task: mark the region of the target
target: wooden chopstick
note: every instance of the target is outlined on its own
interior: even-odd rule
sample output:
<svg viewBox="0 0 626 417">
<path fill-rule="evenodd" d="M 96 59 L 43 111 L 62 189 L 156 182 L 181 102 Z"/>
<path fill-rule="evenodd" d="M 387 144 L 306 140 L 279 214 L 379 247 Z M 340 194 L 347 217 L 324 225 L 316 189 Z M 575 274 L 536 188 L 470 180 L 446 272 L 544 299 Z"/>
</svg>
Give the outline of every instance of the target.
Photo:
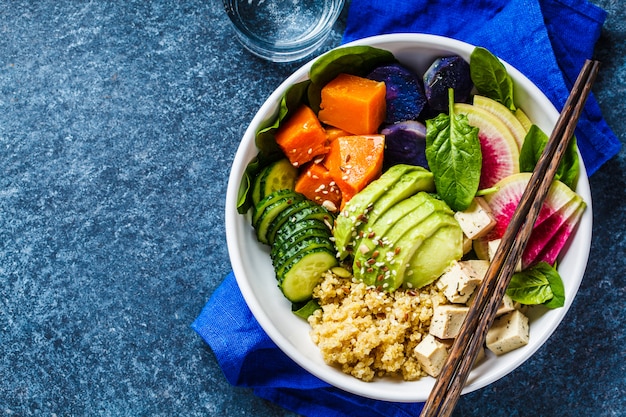
<svg viewBox="0 0 626 417">
<path fill-rule="evenodd" d="M 451 348 L 446 362 L 420 415 L 422 417 L 446 417 L 450 416 L 459 398 L 479 350 L 484 343 L 487 332 L 493 321 L 504 294 L 527 243 L 540 210 L 555 176 L 556 171 L 574 133 L 576 125 L 599 69 L 599 62 L 587 60 L 580 73 L 565 104 L 548 142 L 533 172 L 512 219 L 505 232 L 460 331 Z"/>
</svg>

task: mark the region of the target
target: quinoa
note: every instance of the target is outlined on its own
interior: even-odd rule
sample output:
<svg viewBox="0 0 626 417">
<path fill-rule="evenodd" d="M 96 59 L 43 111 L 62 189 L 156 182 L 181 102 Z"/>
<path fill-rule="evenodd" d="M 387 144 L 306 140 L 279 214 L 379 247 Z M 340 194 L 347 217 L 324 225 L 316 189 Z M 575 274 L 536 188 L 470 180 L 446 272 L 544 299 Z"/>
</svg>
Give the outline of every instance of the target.
<svg viewBox="0 0 626 417">
<path fill-rule="evenodd" d="M 307 319 L 312 328 L 310 334 L 313 341 L 319 348 L 325 362 L 338 367 L 345 373 L 365 381 L 371 381 L 375 378 L 387 376 L 400 377 L 407 381 L 415 380 L 427 375 L 418 362 L 413 352 L 416 346 L 428 332 L 434 306 L 447 303 L 444 294 L 432 284 L 419 289 L 399 289 L 390 293 L 368 286 L 352 277 L 341 277 L 329 271 L 324 276 L 320 284 L 314 289 L 313 296 L 321 307 Z"/>
</svg>

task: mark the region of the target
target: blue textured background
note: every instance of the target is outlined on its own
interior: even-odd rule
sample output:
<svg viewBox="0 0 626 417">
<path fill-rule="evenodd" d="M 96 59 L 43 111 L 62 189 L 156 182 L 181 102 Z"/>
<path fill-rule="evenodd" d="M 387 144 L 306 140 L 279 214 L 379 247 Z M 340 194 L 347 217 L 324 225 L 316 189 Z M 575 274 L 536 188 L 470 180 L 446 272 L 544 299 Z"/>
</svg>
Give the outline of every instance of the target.
<svg viewBox="0 0 626 417">
<path fill-rule="evenodd" d="M 0 415 L 13 416 L 295 416 L 256 397 L 248 390 L 229 386 L 209 349 L 189 326 L 230 267 L 225 242 L 223 207 L 228 173 L 239 140 L 248 122 L 271 91 L 300 64 L 269 64 L 248 54 L 234 39 L 218 0 L 97 2 L 44 0 L 38 2 L 1 0 L 0 5 Z M 493 385 L 461 398 L 454 416 L 626 416 L 625 316 L 626 149 L 591 177 L 595 225 L 591 259 L 581 290 L 564 322 L 541 350 L 520 368 Z M 594 90 L 608 122 L 622 142 L 626 144 L 626 124 L 623 113 L 626 79 L 626 9 L 620 0 L 592 0 L 609 12 L 596 55 L 604 64 Z M 339 45 L 343 25 L 340 20 L 325 49 Z"/>
</svg>

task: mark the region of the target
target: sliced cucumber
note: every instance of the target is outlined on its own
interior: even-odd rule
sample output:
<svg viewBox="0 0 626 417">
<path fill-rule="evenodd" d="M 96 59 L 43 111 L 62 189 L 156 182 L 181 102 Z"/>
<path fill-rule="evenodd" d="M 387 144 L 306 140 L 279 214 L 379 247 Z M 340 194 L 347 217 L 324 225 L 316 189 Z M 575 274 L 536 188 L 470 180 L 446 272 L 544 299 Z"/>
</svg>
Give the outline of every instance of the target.
<svg viewBox="0 0 626 417">
<path fill-rule="evenodd" d="M 270 255 L 274 260 L 284 256 L 285 253 L 301 242 L 314 238 L 321 238 L 329 242 L 331 234 L 328 228 L 323 223 L 318 221 L 323 227 L 318 227 L 302 229 L 292 235 L 291 236 L 280 241 L 275 241 L 271 248 Z"/>
<path fill-rule="evenodd" d="M 252 218 L 252 224 L 254 225 L 258 220 L 258 218 L 266 207 L 276 201 L 274 199 L 280 198 L 284 196 L 293 196 L 297 194 L 300 198 L 298 199 L 300 200 L 304 198 L 304 196 L 292 190 L 285 189 L 277 191 L 267 196 L 262 199 L 254 206 L 254 210 Z"/>
<path fill-rule="evenodd" d="M 261 181 L 266 171 L 265 169 L 262 169 L 257 175 L 254 179 L 253 185 L 252 188 L 252 201 L 253 207 L 257 205 L 260 201 L 262 199 L 261 196 Z"/>
<path fill-rule="evenodd" d="M 288 207 L 282 212 L 276 216 L 268 228 L 267 238 L 271 245 L 275 241 L 276 235 L 281 228 L 286 227 L 287 223 L 295 224 L 301 221 L 314 218 L 332 224 L 333 220 L 332 214 L 325 208 L 307 199 L 302 200 Z"/>
<path fill-rule="evenodd" d="M 296 180 L 299 171 L 289 161 L 288 159 L 284 158 L 273 163 L 262 169 L 256 177 L 254 182 L 252 196 L 253 204 L 255 205 L 264 198 L 276 191 L 287 189 L 294 190 Z"/>
<path fill-rule="evenodd" d="M 305 196 L 290 190 L 280 190 L 271 194 L 259 202 L 257 209 L 253 216 L 253 226 L 257 233 L 257 237 L 260 242 L 267 244 L 271 244 L 267 237 L 268 228 L 274 219 L 287 208 L 292 205 L 303 200 Z"/>
<path fill-rule="evenodd" d="M 299 238 L 299 234 L 306 232 L 307 230 L 320 229 L 325 229 L 329 234 L 331 231 L 326 223 L 321 220 L 313 218 L 299 221 L 295 223 L 287 222 L 277 231 L 273 244 L 276 246 L 284 245 L 286 242 L 293 243 Z"/>
<path fill-rule="evenodd" d="M 294 303 L 301 302 L 311 299 L 313 290 L 320 281 L 323 273 L 337 265 L 337 260 L 333 250 L 329 250 L 324 247 L 306 251 L 301 254 L 284 267 L 284 272 L 279 282 L 279 287 L 287 299 Z"/>
<path fill-rule="evenodd" d="M 307 252 L 320 248 L 325 248 L 331 251 L 334 251 L 334 246 L 330 240 L 326 237 L 312 236 L 306 238 L 292 246 L 276 250 L 275 257 L 272 259 L 279 281 L 284 274 L 285 270 L 284 268 L 292 261 Z"/>
</svg>

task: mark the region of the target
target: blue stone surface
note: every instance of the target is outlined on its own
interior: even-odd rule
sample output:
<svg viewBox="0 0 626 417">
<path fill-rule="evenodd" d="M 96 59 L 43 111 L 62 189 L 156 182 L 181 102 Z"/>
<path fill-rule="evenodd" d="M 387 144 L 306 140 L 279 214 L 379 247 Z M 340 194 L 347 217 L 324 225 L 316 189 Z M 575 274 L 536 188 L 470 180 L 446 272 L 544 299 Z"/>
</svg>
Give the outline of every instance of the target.
<svg viewBox="0 0 626 417">
<path fill-rule="evenodd" d="M 0 416 L 296 416 L 254 396 L 251 390 L 229 386 L 207 345 L 188 327 L 230 268 L 225 242 L 224 199 L 231 161 L 245 128 L 270 92 L 301 63 L 270 64 L 249 54 L 236 41 L 218 0 L 93 2 L 4 0 L 0 2 Z M 595 230 L 589 265 L 580 292 L 566 318 L 546 344 L 520 368 L 490 386 L 462 397 L 454 416 L 626 416 L 626 312 L 626 262 L 626 147 L 591 177 Z M 626 9 L 620 1 L 592 0 L 610 13 L 595 54 L 604 63 L 594 90 L 608 122 L 622 143 L 626 143 L 626 124 L 623 111 L 626 94 Z M 339 45 L 343 23 L 341 19 L 324 49 Z"/>
</svg>

